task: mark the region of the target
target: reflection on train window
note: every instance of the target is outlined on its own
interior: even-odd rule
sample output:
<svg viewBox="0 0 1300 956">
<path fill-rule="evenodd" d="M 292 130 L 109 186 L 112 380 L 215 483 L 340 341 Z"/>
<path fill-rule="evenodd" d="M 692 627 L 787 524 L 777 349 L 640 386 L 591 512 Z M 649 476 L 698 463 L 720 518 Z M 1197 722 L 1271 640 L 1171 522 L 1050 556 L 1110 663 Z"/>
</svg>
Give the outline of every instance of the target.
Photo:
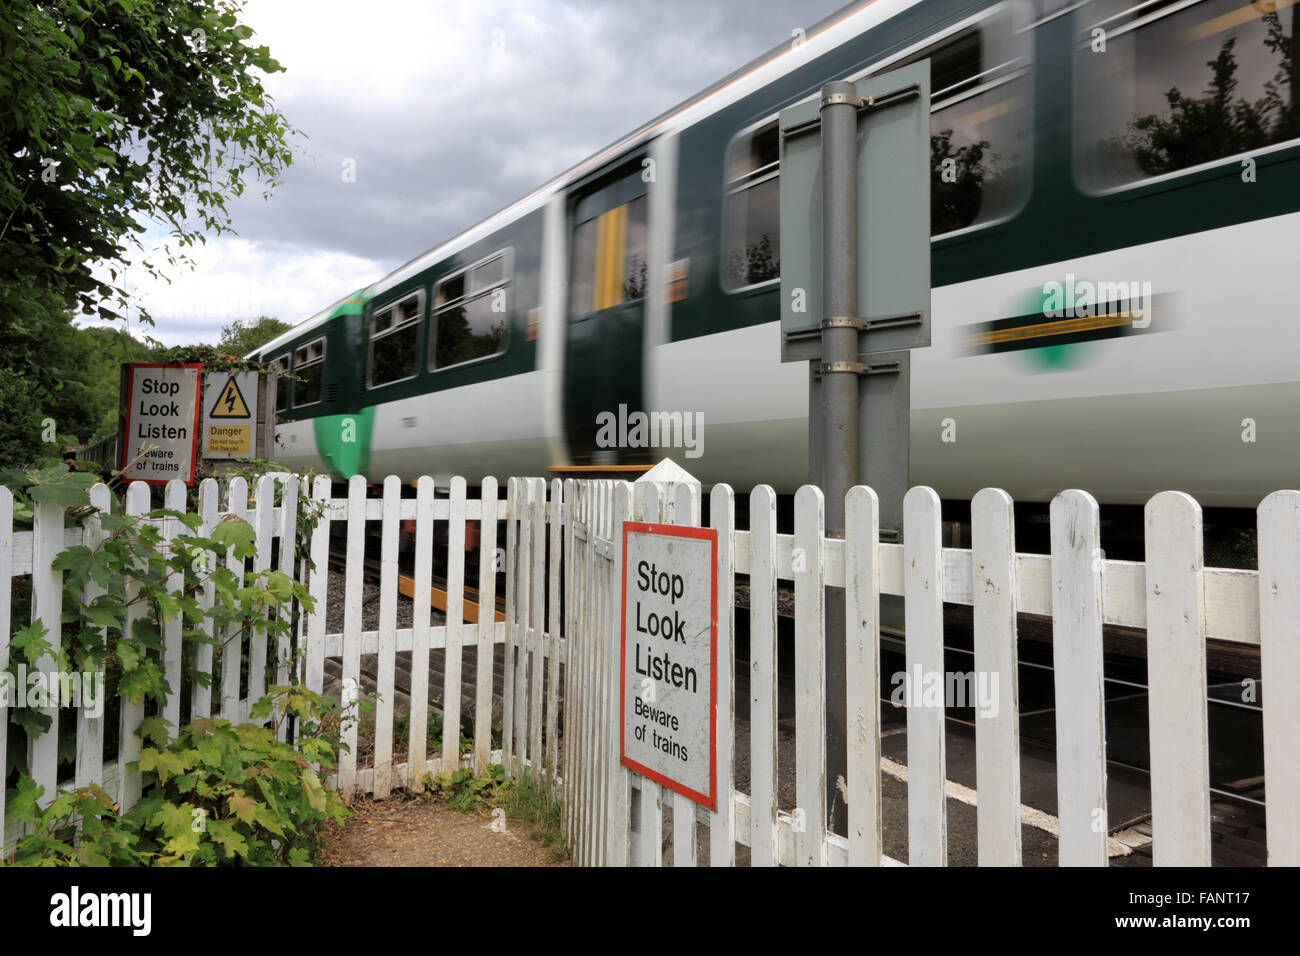
<svg viewBox="0 0 1300 956">
<path fill-rule="evenodd" d="M 1077 17 L 1082 27 L 1076 60 L 1080 92 L 1076 141 L 1080 181 L 1089 188 L 1104 189 L 1182 170 L 1300 138 L 1300 111 L 1296 104 L 1297 66 L 1296 28 L 1300 20 L 1300 3 L 1209 0 L 1197 3 L 1113 1 L 1089 5 Z"/>
<path fill-rule="evenodd" d="M 277 374 L 276 385 L 276 411 L 286 411 L 289 406 L 289 396 L 291 381 L 288 377 L 290 373 L 290 356 L 286 354 L 274 360 L 274 367 Z"/>
<path fill-rule="evenodd" d="M 728 151 L 726 183 L 724 189 L 724 215 L 721 277 L 724 288 L 733 291 L 779 279 L 779 130 L 774 121 L 734 139 Z"/>
<path fill-rule="evenodd" d="M 935 236 L 1010 216 L 1027 193 L 1031 120 L 1029 109 L 1028 37 L 1014 34 L 1009 15 L 1005 12 L 898 62 L 886 65 L 881 72 L 927 58 L 931 59 L 931 234 Z"/>
<path fill-rule="evenodd" d="M 507 249 L 438 283 L 431 349 L 431 368 L 442 369 L 498 354 L 505 350 L 509 328 L 510 258 Z"/>
<path fill-rule="evenodd" d="M 417 346 L 423 291 L 417 291 L 397 302 L 373 313 L 371 323 L 371 339 L 370 387 L 381 386 L 413 377 L 417 369 Z"/>
<path fill-rule="evenodd" d="M 298 348 L 294 356 L 294 373 L 298 380 L 294 389 L 294 406 L 299 407 L 320 402 L 324 369 L 325 339 L 322 337 Z"/>
<path fill-rule="evenodd" d="M 570 315 L 581 316 L 643 298 L 647 289 L 647 198 L 640 196 L 579 224 L 574 230 L 570 306 Z"/>
</svg>

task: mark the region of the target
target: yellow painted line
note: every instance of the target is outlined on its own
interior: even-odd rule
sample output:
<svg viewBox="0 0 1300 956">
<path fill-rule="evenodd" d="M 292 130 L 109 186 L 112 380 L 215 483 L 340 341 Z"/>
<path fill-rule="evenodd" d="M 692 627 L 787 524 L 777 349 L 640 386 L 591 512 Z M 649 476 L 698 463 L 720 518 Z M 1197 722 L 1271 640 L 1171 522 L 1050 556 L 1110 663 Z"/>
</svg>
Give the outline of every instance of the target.
<svg viewBox="0 0 1300 956">
<path fill-rule="evenodd" d="M 1119 313 L 1112 313 L 1104 316 L 1079 317 L 1074 319 L 1044 323 L 1029 326 L 991 331 L 967 337 L 968 345 L 988 345 L 1090 331 L 1125 325 L 1133 321 L 1133 317 Z"/>
<path fill-rule="evenodd" d="M 1187 30 L 1185 35 L 1188 40 L 1194 41 L 1206 38 L 1261 18 L 1267 14 L 1279 11 L 1295 4 L 1298 0 L 1257 0 L 1257 2 L 1248 4 L 1230 12 L 1214 18 Z"/>
<path fill-rule="evenodd" d="M 447 595 L 446 590 L 431 586 L 430 593 L 430 605 L 446 613 L 447 607 Z M 463 601 L 462 615 L 464 623 L 477 623 L 479 605 L 465 597 Z M 405 596 L 414 598 L 415 587 L 413 579 L 404 575 L 398 575 L 398 592 Z M 495 620 L 501 622 L 505 620 L 505 615 L 500 611 L 495 611 Z"/>
</svg>

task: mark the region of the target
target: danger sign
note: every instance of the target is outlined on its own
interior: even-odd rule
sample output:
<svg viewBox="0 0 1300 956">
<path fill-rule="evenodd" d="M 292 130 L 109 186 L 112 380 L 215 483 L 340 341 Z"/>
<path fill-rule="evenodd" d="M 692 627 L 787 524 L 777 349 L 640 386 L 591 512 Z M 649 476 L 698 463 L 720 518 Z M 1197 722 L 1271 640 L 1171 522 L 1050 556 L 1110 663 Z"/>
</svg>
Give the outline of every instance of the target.
<svg viewBox="0 0 1300 956">
<path fill-rule="evenodd" d="M 215 459 L 252 457 L 256 446 L 256 400 L 258 392 L 258 372 L 210 372 L 207 377 L 204 390 L 203 453 L 205 457 Z"/>
<path fill-rule="evenodd" d="M 624 766 L 716 811 L 717 530 L 626 522 L 623 541 L 622 703 L 621 760 Z"/>
<path fill-rule="evenodd" d="M 127 403 L 124 421 L 123 466 L 126 479 L 160 483 L 178 478 L 188 483 L 192 481 L 199 412 L 198 397 L 200 366 L 196 364 L 176 365 L 137 363 L 127 367 L 125 392 Z"/>
</svg>

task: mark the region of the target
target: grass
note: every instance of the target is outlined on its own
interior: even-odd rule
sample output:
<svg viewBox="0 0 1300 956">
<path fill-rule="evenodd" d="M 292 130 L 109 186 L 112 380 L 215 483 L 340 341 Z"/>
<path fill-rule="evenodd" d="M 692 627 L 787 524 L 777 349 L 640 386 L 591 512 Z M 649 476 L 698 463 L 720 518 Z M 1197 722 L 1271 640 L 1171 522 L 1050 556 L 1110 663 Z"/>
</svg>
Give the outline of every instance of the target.
<svg viewBox="0 0 1300 956">
<path fill-rule="evenodd" d="M 497 793 L 495 803 L 506 811 L 508 819 L 527 830 L 530 836 L 542 844 L 556 861 L 563 861 L 570 855 L 564 841 L 561 803 L 546 786 L 538 784 L 526 776 L 518 780 L 512 781 Z"/>
</svg>

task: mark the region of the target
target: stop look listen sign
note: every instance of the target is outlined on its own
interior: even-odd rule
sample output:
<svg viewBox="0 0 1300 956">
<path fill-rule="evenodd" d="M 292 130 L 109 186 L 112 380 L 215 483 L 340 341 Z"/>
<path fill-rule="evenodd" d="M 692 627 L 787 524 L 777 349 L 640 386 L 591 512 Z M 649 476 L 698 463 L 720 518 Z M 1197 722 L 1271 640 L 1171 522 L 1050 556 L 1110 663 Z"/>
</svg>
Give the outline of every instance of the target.
<svg viewBox="0 0 1300 956">
<path fill-rule="evenodd" d="M 625 522 L 623 540 L 623 612 L 621 646 L 621 761 L 624 766 L 716 811 L 717 589 L 717 530 Z"/>
</svg>

